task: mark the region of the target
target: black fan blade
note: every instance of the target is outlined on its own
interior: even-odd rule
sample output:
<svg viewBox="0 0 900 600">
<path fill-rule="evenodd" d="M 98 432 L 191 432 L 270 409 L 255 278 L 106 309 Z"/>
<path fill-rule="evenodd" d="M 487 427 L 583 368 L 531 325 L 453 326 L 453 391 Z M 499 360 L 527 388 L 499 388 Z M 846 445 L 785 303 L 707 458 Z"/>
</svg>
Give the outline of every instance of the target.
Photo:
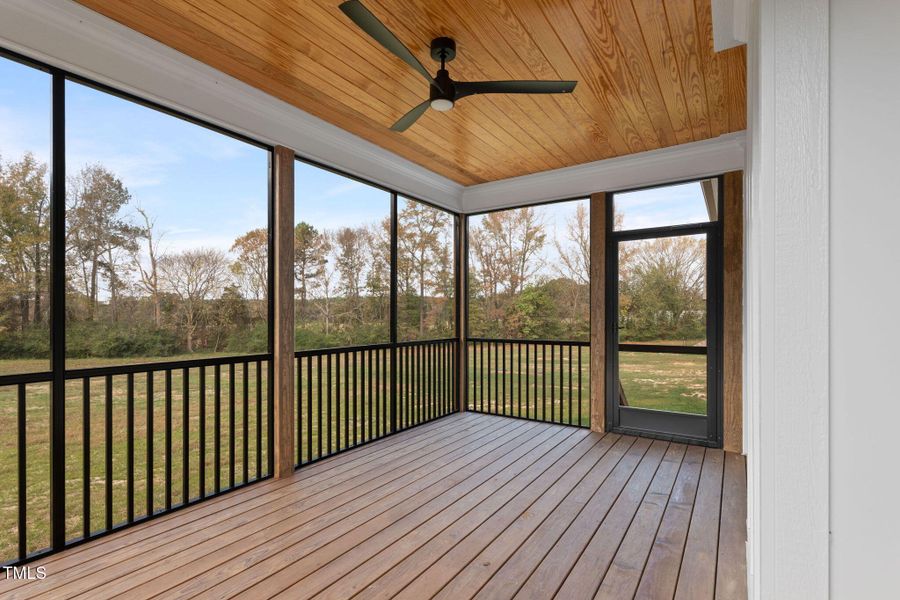
<svg viewBox="0 0 900 600">
<path fill-rule="evenodd" d="M 457 99 L 467 96 L 477 94 L 544 94 L 571 93 L 577 85 L 577 81 L 487 81 L 483 82 L 459 82 L 455 83 Z"/>
<path fill-rule="evenodd" d="M 394 131 L 401 132 L 406 130 L 422 116 L 428 108 L 430 104 L 430 100 L 426 100 L 408 112 L 394 124 L 391 128 Z"/>
<path fill-rule="evenodd" d="M 355 24 L 386 49 L 420 73 L 433 85 L 440 88 L 433 77 L 415 57 L 391 31 L 382 23 L 358 0 L 348 0 L 342 3 L 339 7 Z"/>
</svg>

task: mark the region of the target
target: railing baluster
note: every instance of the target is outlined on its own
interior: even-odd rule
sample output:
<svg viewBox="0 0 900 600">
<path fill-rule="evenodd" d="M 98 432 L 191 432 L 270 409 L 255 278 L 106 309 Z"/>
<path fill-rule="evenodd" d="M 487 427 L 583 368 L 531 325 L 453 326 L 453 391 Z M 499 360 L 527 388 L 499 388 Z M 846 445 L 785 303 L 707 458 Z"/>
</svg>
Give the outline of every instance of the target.
<svg viewBox="0 0 900 600">
<path fill-rule="evenodd" d="M 334 415 L 329 415 L 329 425 L 333 424 L 335 431 L 335 445 L 333 449 L 329 443 L 330 452 L 334 452 L 341 449 L 341 388 L 340 384 L 341 380 L 341 367 L 340 354 L 334 354 L 335 364 L 335 378 L 332 380 L 329 372 L 329 393 L 333 385 L 335 389 L 334 405 L 331 404 L 331 396 L 329 395 L 329 405 L 334 407 Z"/>
<path fill-rule="evenodd" d="M 360 372 L 359 391 L 359 401 L 362 414 L 362 420 L 365 430 L 367 421 L 366 390 L 366 355 L 364 350 L 361 350 L 358 354 Z M 366 440 L 372 439 L 372 435 L 371 426 L 369 426 L 367 432 Z"/>
<path fill-rule="evenodd" d="M 306 357 L 307 385 L 307 430 L 306 434 L 307 444 L 307 461 L 311 461 L 313 454 L 313 420 L 312 415 L 313 395 L 312 356 Z"/>
<path fill-rule="evenodd" d="M 235 484 L 236 449 L 235 440 L 236 427 L 235 414 L 236 403 L 235 394 L 235 378 L 236 370 L 234 362 L 229 364 L 229 488 L 233 488 Z"/>
<path fill-rule="evenodd" d="M 214 439 L 215 443 L 214 452 L 214 459 L 215 463 L 214 470 L 214 488 L 216 493 L 221 492 L 221 372 L 220 365 L 216 364 L 214 370 Z"/>
<path fill-rule="evenodd" d="M 569 425 L 573 424 L 573 418 L 572 414 L 573 404 L 573 394 L 572 365 L 573 353 L 571 344 L 568 347 L 568 397 Z"/>
<path fill-rule="evenodd" d="M 501 365 L 502 365 L 500 370 L 502 379 L 501 381 L 502 397 L 502 406 L 499 414 L 507 415 L 506 404 L 506 396 L 507 392 L 506 387 L 506 353 L 507 343 L 501 343 L 502 351 Z"/>
<path fill-rule="evenodd" d="M 154 499 L 153 495 L 154 473 L 153 469 L 154 461 L 154 453 L 153 449 L 154 445 L 154 424 L 153 420 L 154 406 L 154 371 L 148 371 L 146 382 L 146 429 L 147 433 L 146 452 L 147 459 L 146 464 L 146 514 L 148 518 L 153 515 L 154 509 Z"/>
<path fill-rule="evenodd" d="M 27 446 L 26 398 L 27 390 L 26 384 L 20 382 L 18 386 L 17 403 L 17 411 L 18 475 L 18 559 L 24 559 L 27 554 Z"/>
<path fill-rule="evenodd" d="M 360 395 L 359 385 L 357 377 L 357 371 L 360 360 L 365 360 L 365 354 L 358 352 L 354 352 L 353 355 L 353 446 L 359 444 L 359 414 L 358 410 L 360 401 L 365 402 L 365 389 Z M 365 371 L 363 371 L 363 383 L 366 380 Z M 365 421 L 365 410 L 363 408 L 363 421 Z M 365 364 L 362 368 L 365 369 Z"/>
<path fill-rule="evenodd" d="M 368 404 L 367 409 L 368 428 L 370 432 L 370 436 L 374 439 L 376 436 L 371 433 L 373 430 L 373 415 L 374 377 L 374 372 L 373 355 L 372 350 L 367 350 L 365 354 L 368 365 L 368 395 L 367 400 Z"/>
<path fill-rule="evenodd" d="M 130 524 L 134 521 L 134 482 L 135 478 L 134 469 L 134 425 L 134 373 L 128 373 L 126 377 L 127 395 L 127 478 L 126 486 L 127 490 L 127 519 Z"/>
<path fill-rule="evenodd" d="M 577 404 L 578 410 L 578 425 L 582 425 L 582 346 L 579 345 L 577 353 L 578 361 L 578 400 Z"/>
<path fill-rule="evenodd" d="M 318 405 L 317 420 L 317 458 L 322 456 L 322 442 L 323 434 L 322 430 L 323 408 L 322 372 L 322 355 L 317 355 L 317 401 Z"/>
<path fill-rule="evenodd" d="M 260 479 L 262 475 L 262 361 L 256 361 L 256 455 L 257 467 L 256 479 Z"/>
<path fill-rule="evenodd" d="M 546 388 L 547 380 L 546 357 L 546 345 L 541 343 L 541 393 L 542 415 L 542 420 L 547 421 L 547 399 Z"/>
<path fill-rule="evenodd" d="M 344 426 L 345 438 L 345 443 L 348 448 L 356 442 L 351 441 L 350 428 L 350 413 L 351 415 L 350 400 L 350 352 L 344 352 L 344 386 L 345 392 L 344 396 L 345 420 Z M 354 438 L 355 436 L 355 401 L 354 403 Z"/>
<path fill-rule="evenodd" d="M 296 395 L 297 399 L 296 412 L 296 424 L 297 424 L 295 441 L 297 457 L 296 464 L 300 465 L 304 463 L 303 458 L 303 440 L 302 435 L 304 415 L 303 406 L 303 380 L 302 376 L 303 370 L 303 357 L 295 357 L 296 380 Z"/>
<path fill-rule="evenodd" d="M 182 504 L 187 505 L 190 500 L 190 471 L 189 467 L 190 449 L 190 412 L 189 408 L 190 396 L 190 369 L 186 367 L 182 369 L 182 489 Z"/>
<path fill-rule="evenodd" d="M 242 483 L 246 484 L 249 479 L 249 450 L 248 446 L 249 428 L 248 420 L 249 404 L 249 385 L 248 374 L 249 366 L 246 360 L 243 364 L 243 398 L 242 413 L 243 437 L 242 435 L 243 449 L 242 463 L 243 469 L 243 479 Z"/>
<path fill-rule="evenodd" d="M 172 500 L 172 495 L 171 491 L 172 485 L 172 392 L 172 378 L 170 369 L 165 369 L 164 374 L 165 400 L 165 487 L 165 504 L 166 510 L 171 510 Z"/>
<path fill-rule="evenodd" d="M 531 383 L 529 375 L 530 371 L 530 348 L 531 344 L 526 342 L 524 345 L 525 347 L 525 406 L 526 418 L 531 418 L 530 399 L 530 395 Z M 536 416 L 536 409 L 535 414 Z"/>
<path fill-rule="evenodd" d="M 112 375 L 106 375 L 105 380 L 105 471 L 106 478 L 105 495 L 105 514 L 106 530 L 112 529 L 113 525 L 113 410 L 113 379 Z"/>
<path fill-rule="evenodd" d="M 198 468 L 199 499 L 205 497 L 206 493 L 206 366 L 201 366 L 199 370 L 199 394 L 198 398 L 199 410 L 198 420 L 199 448 L 199 470 Z"/>
<path fill-rule="evenodd" d="M 384 435 L 382 403 L 383 401 L 383 390 L 381 386 L 381 373 L 384 366 L 384 350 L 379 348 L 375 350 L 375 398 L 374 407 L 375 413 L 373 422 L 374 424 L 375 437 L 380 437 Z"/>
<path fill-rule="evenodd" d="M 332 431 L 334 408 L 332 403 L 333 399 L 332 358 L 334 356 L 330 351 L 326 356 L 326 377 L 327 403 L 326 411 L 327 415 L 326 426 L 326 446 L 327 450 L 326 455 L 333 453 L 332 438 Z"/>
<path fill-rule="evenodd" d="M 90 521 L 91 513 L 90 498 L 91 494 L 90 485 L 90 413 L 90 399 L 91 401 L 90 380 L 89 376 L 83 379 L 83 404 L 82 408 L 83 460 L 83 498 L 83 537 L 86 539 L 90 537 Z"/>
</svg>

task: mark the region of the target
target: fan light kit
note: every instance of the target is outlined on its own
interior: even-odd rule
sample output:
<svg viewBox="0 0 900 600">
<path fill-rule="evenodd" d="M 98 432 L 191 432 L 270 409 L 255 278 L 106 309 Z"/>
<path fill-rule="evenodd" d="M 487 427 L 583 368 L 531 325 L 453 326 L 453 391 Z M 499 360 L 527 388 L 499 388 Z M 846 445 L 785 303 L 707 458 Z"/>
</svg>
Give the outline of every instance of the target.
<svg viewBox="0 0 900 600">
<path fill-rule="evenodd" d="M 431 57 L 441 65 L 434 77 L 428 71 L 389 29 L 374 16 L 359 0 L 349 0 L 342 3 L 339 8 L 360 28 L 382 46 L 421 74 L 430 83 L 429 98 L 411 110 L 394 124 L 390 129 L 400 132 L 404 131 L 419 119 L 429 107 L 440 112 L 450 111 L 459 99 L 472 95 L 493 93 L 500 94 L 546 94 L 571 93 L 577 85 L 577 81 L 499 81 L 461 82 L 452 80 L 445 65 L 456 58 L 456 44 L 453 39 L 446 37 L 435 38 L 431 43 Z"/>
</svg>

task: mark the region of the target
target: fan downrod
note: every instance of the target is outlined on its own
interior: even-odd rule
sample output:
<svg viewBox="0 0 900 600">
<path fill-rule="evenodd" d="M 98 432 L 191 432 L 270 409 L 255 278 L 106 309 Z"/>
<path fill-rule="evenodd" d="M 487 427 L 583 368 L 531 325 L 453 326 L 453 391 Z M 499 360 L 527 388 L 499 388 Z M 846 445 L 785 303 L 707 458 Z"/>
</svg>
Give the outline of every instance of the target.
<svg viewBox="0 0 900 600">
<path fill-rule="evenodd" d="M 447 37 L 439 37 L 432 40 L 430 48 L 431 57 L 437 62 L 445 63 L 454 60 L 456 56 L 456 41 Z"/>
</svg>

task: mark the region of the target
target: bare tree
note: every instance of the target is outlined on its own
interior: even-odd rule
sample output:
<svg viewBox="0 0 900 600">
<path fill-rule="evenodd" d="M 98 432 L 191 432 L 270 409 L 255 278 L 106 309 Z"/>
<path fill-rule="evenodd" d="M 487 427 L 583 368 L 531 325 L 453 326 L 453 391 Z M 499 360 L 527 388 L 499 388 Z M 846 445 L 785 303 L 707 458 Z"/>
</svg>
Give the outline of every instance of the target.
<svg viewBox="0 0 900 600">
<path fill-rule="evenodd" d="M 567 277 L 581 285 L 589 285 L 590 281 L 590 220 L 588 211 L 585 203 L 581 202 L 576 204 L 575 214 L 567 220 L 565 231 L 566 240 L 562 242 L 558 239 L 554 239 L 554 244 L 558 253 L 560 262 L 555 267 L 562 277 Z"/>
<path fill-rule="evenodd" d="M 208 301 L 221 295 L 223 289 L 227 284 L 228 262 L 224 253 L 213 249 L 197 249 L 163 257 L 159 262 L 161 281 L 165 290 L 173 294 L 178 300 L 178 310 L 184 331 L 187 352 L 194 352 L 195 336 L 198 329 L 202 324 L 207 308 Z"/>
<path fill-rule="evenodd" d="M 336 291 L 337 272 L 335 268 L 333 234 L 324 230 L 321 234 L 321 248 L 324 259 L 321 274 L 310 282 L 310 296 L 315 300 L 314 304 L 324 322 L 326 335 L 329 335 L 334 316 L 334 299 Z"/>
<path fill-rule="evenodd" d="M 151 219 L 146 211 L 142 207 L 137 207 L 136 211 L 141 217 L 143 221 L 138 237 L 145 245 L 144 251 L 147 261 L 146 266 L 141 257 L 138 245 L 132 253 L 132 260 L 138 273 L 137 286 L 149 295 L 153 306 L 154 322 L 157 328 L 161 326 L 162 320 L 159 273 L 159 262 L 163 257 L 160 250 L 160 243 L 164 234 L 156 233 L 155 219 Z"/>
</svg>

